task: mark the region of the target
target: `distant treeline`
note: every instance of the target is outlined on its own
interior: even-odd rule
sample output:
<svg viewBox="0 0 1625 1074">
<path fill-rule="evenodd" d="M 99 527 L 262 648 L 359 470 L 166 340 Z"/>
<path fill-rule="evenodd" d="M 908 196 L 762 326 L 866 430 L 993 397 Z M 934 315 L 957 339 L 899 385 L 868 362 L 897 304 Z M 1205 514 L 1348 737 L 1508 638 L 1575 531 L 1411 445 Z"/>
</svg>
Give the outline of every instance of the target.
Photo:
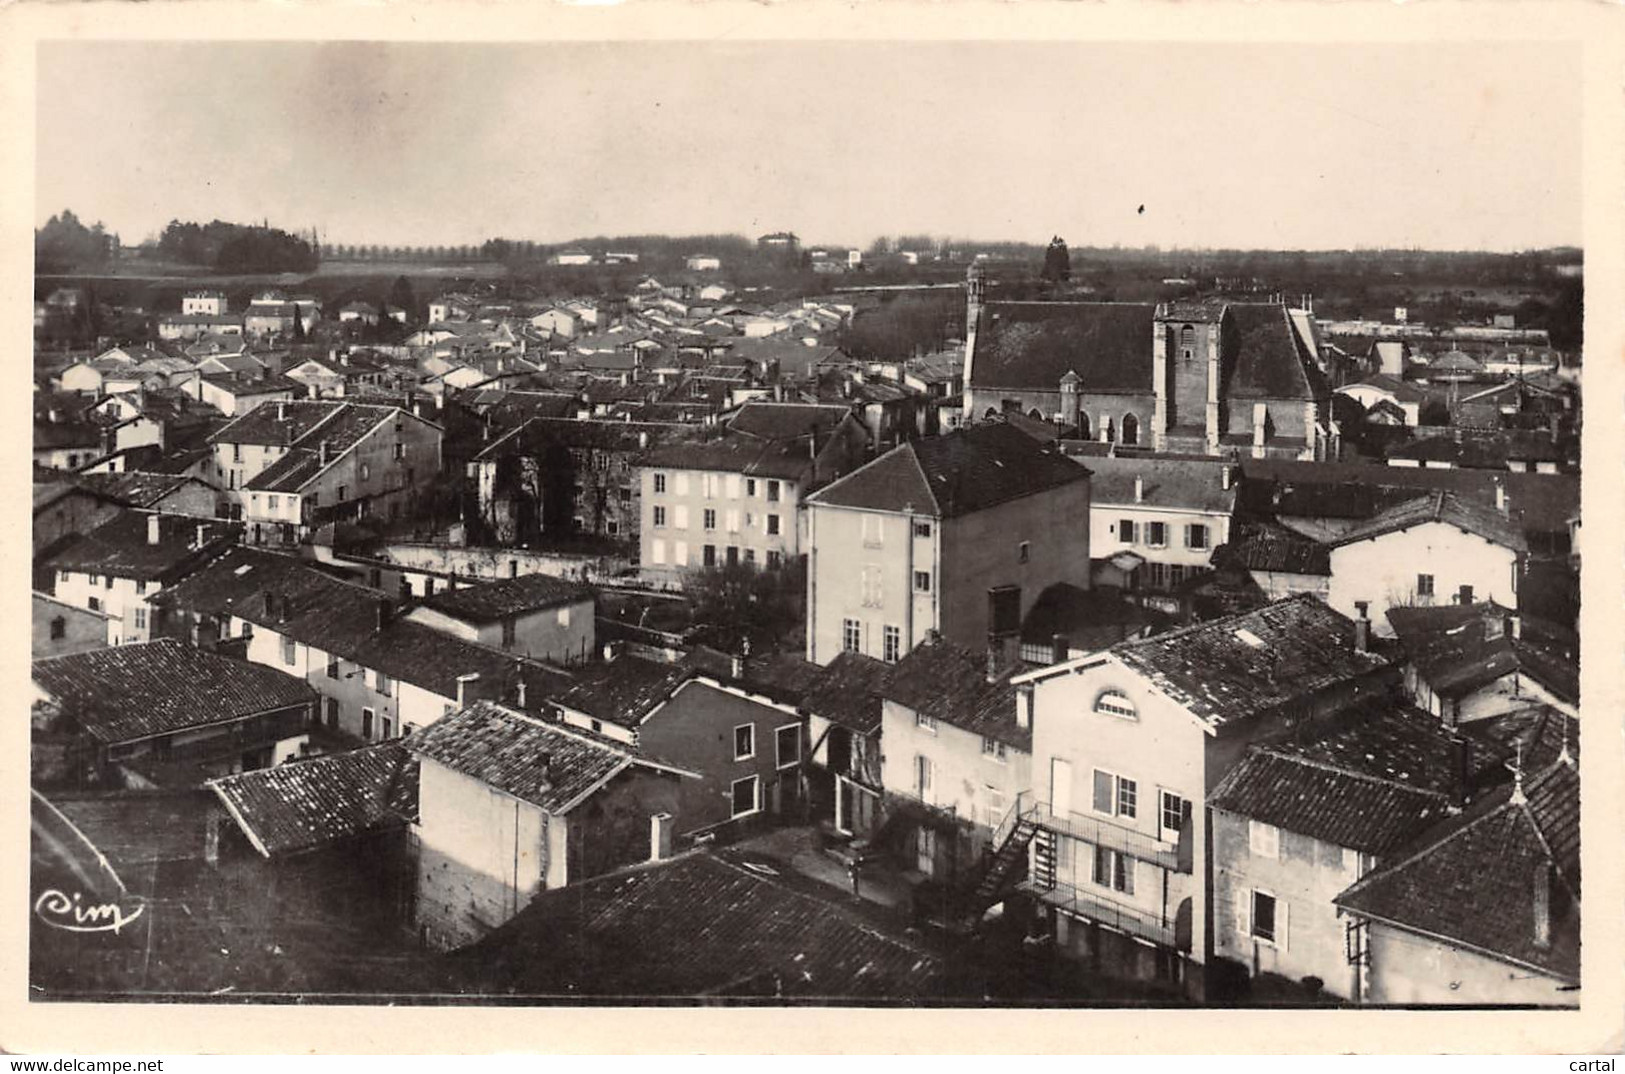
<svg viewBox="0 0 1625 1074">
<path fill-rule="evenodd" d="M 121 245 L 118 235 L 106 231 L 100 221 L 87 228 L 70 209 L 52 216 L 42 228 L 36 230 L 35 271 L 41 274 L 52 274 L 100 268 L 117 256 Z"/>
<path fill-rule="evenodd" d="M 204 266 L 226 273 L 288 272 L 313 272 L 319 263 L 318 251 L 310 242 L 280 229 L 267 226 L 242 225 L 215 220 L 203 225 L 192 222 L 170 221 L 159 239 L 158 250 L 161 257 L 181 263 Z"/>
</svg>

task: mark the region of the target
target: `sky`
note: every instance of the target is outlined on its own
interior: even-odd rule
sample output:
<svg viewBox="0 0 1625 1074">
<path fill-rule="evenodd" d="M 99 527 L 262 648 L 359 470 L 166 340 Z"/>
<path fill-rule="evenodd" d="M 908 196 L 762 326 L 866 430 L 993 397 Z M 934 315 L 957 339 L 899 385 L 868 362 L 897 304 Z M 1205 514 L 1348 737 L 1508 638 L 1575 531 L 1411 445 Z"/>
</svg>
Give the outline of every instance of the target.
<svg viewBox="0 0 1625 1074">
<path fill-rule="evenodd" d="M 922 233 L 962 239 L 1163 247 L 1524 249 L 1581 242 L 1580 64 L 1574 50 L 1558 45 L 881 42 L 648 42 L 484 44 L 212 42 L 46 42 L 39 47 L 36 222 L 67 207 L 137 243 L 173 220 L 269 221 L 290 230 L 318 227 L 328 243 L 463 245 L 497 237 L 556 244 L 580 235 L 796 232 L 809 242 L 866 245 L 877 236 Z"/>
</svg>

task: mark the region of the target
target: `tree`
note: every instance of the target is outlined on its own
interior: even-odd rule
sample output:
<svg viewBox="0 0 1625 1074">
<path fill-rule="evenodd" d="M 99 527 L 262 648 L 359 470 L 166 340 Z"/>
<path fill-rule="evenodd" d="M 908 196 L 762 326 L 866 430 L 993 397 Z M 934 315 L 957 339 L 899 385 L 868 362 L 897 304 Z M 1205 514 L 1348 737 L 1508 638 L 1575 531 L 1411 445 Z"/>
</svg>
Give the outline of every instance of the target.
<svg viewBox="0 0 1625 1074">
<path fill-rule="evenodd" d="M 1064 282 L 1070 279 L 1071 273 L 1070 255 L 1067 245 L 1061 237 L 1054 236 L 1046 249 L 1041 278 L 1052 283 Z"/>
<path fill-rule="evenodd" d="M 804 624 L 805 564 L 800 559 L 780 569 L 761 569 L 750 563 L 725 564 L 701 570 L 684 588 L 694 603 L 694 621 L 707 627 L 708 643 L 729 652 L 738 652 L 748 640 L 751 652 L 763 653 L 798 644 L 796 636 Z"/>
<path fill-rule="evenodd" d="M 416 301 L 414 291 L 408 278 L 404 275 L 399 275 L 394 281 L 387 303 L 405 310 L 408 320 L 416 320 Z M 385 311 L 380 311 L 382 316 Z"/>
</svg>

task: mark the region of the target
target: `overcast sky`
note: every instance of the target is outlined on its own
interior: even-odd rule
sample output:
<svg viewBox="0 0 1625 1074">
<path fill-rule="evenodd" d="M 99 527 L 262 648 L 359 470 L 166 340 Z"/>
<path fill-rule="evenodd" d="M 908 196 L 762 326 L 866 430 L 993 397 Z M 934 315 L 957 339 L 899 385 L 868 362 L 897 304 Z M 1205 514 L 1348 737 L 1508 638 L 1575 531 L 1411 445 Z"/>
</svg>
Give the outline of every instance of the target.
<svg viewBox="0 0 1625 1074">
<path fill-rule="evenodd" d="M 290 229 L 318 226 L 332 243 L 465 244 L 496 236 L 550 242 L 597 234 L 794 231 L 810 241 L 865 245 L 878 234 L 916 233 L 1043 242 L 1057 232 L 1073 244 L 1289 248 L 1372 246 L 1513 249 L 1581 242 L 1579 56 L 1563 46 L 900 43 L 280 44 L 43 43 L 39 48 L 38 222 L 65 207 L 139 242 L 172 219 L 269 220 Z"/>
</svg>

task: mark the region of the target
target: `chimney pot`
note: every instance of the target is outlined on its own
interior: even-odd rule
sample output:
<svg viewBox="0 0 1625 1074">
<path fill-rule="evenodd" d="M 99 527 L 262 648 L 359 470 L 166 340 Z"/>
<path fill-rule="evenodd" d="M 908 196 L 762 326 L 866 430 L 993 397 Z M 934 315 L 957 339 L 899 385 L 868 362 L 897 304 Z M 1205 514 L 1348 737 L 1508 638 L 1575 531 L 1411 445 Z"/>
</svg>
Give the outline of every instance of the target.
<svg viewBox="0 0 1625 1074">
<path fill-rule="evenodd" d="M 161 541 L 161 514 L 154 512 L 148 516 L 147 536 L 149 545 L 158 545 Z"/>
<path fill-rule="evenodd" d="M 670 857 L 672 852 L 673 815 L 667 811 L 650 815 L 650 861 L 662 861 Z"/>
<path fill-rule="evenodd" d="M 527 685 L 524 679 L 520 678 L 517 684 L 517 707 L 522 710 L 526 708 L 527 700 Z"/>
<path fill-rule="evenodd" d="M 459 708 L 464 708 L 474 700 L 475 687 L 480 675 L 472 672 L 458 675 L 456 679 L 456 701 Z"/>
<path fill-rule="evenodd" d="M 1136 503 L 1140 503 L 1144 501 L 1144 480 L 1142 476 L 1136 476 L 1134 480 L 1134 498 Z"/>
</svg>

